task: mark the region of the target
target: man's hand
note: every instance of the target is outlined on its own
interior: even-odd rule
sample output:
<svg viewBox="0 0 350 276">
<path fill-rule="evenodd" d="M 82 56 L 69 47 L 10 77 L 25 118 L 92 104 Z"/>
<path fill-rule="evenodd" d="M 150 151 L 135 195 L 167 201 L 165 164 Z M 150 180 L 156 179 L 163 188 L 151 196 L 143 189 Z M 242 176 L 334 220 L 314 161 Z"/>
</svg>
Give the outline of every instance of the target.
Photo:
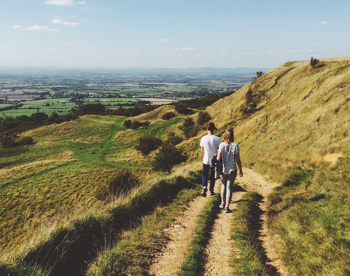
<svg viewBox="0 0 350 276">
<path fill-rule="evenodd" d="M 243 177 L 243 171 L 241 169 L 240 173 L 240 177 Z"/>
</svg>

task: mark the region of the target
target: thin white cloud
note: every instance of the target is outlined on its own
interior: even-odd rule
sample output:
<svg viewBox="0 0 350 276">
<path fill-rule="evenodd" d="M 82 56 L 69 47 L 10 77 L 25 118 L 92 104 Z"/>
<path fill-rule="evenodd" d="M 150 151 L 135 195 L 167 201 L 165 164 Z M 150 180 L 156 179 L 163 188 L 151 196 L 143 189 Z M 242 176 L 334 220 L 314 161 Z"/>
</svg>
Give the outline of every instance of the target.
<svg viewBox="0 0 350 276">
<path fill-rule="evenodd" d="M 140 49 L 128 49 L 130 50 L 125 50 L 125 52 L 130 53 L 135 53 L 140 51 Z"/>
<path fill-rule="evenodd" d="M 74 22 L 62 21 L 64 20 L 59 19 L 55 19 L 51 22 L 54 24 L 63 24 L 65 26 L 72 27 L 76 27 L 80 25 L 80 23 Z"/>
<path fill-rule="evenodd" d="M 330 22 L 328 21 L 322 21 L 318 23 L 321 25 L 330 25 Z"/>
<path fill-rule="evenodd" d="M 87 3 L 84 1 L 79 2 L 75 3 L 74 2 L 73 0 L 49 0 L 45 1 L 45 4 L 54 5 L 63 6 L 67 6 L 82 5 Z"/>
<path fill-rule="evenodd" d="M 175 51 L 196 51 L 197 49 L 196 48 L 188 47 L 186 48 L 176 48 Z"/>
<path fill-rule="evenodd" d="M 16 29 L 21 29 L 23 27 L 20 25 L 15 25 L 11 28 Z"/>
<path fill-rule="evenodd" d="M 24 28 L 24 30 L 31 31 L 59 31 L 56 29 L 52 29 L 46 26 L 42 26 L 36 25 L 34 26 L 30 26 L 26 28 Z"/>
<path fill-rule="evenodd" d="M 157 40 L 156 41 L 156 42 L 161 43 L 167 43 L 172 42 L 176 42 L 176 40 L 172 40 L 164 39 L 165 38 Z"/>
<path fill-rule="evenodd" d="M 244 29 L 246 27 L 244 26 L 240 26 L 241 29 Z"/>
<path fill-rule="evenodd" d="M 116 51 L 112 53 L 114 55 L 125 54 L 123 55 L 128 54 L 133 54 L 138 53 L 142 50 L 138 49 L 127 49 L 129 50 Z"/>
</svg>

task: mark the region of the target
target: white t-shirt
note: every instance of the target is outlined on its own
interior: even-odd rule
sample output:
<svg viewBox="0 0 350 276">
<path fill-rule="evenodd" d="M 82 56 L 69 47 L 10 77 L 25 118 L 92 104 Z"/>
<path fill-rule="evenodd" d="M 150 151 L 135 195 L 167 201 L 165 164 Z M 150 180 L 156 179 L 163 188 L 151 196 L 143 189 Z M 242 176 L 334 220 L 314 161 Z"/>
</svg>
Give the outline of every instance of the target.
<svg viewBox="0 0 350 276">
<path fill-rule="evenodd" d="M 217 150 L 221 142 L 219 137 L 218 137 L 214 135 L 206 135 L 202 137 L 200 142 L 200 146 L 204 148 L 204 151 L 203 164 L 208 165 L 210 165 L 210 160 L 217 152 Z"/>
</svg>

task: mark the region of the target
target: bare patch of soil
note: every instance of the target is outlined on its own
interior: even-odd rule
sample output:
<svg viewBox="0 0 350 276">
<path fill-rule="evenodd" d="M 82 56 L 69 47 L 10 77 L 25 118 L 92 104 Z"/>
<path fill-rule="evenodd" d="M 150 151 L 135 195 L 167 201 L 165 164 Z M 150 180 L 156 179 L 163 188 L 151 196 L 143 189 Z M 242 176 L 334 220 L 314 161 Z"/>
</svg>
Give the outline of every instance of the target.
<svg viewBox="0 0 350 276">
<path fill-rule="evenodd" d="M 168 228 L 163 230 L 168 233 L 170 240 L 165 248 L 159 253 L 158 253 L 151 266 L 149 272 L 150 275 L 165 276 L 176 275 L 176 273 L 180 268 L 183 262 L 187 252 L 187 250 L 193 237 L 194 231 L 197 225 L 197 220 L 199 215 L 209 199 L 199 196 L 190 203 L 183 215 L 175 219 L 174 223 Z"/>
<path fill-rule="evenodd" d="M 233 271 L 230 265 L 230 259 L 238 254 L 238 249 L 234 247 L 234 242 L 231 238 L 231 236 L 233 213 L 236 207 L 237 203 L 244 193 L 243 191 L 233 193 L 232 200 L 230 207 L 231 213 L 225 213 L 223 209 L 219 212 L 218 217 L 215 221 L 211 234 L 211 238 L 208 244 L 206 251 L 207 258 L 207 262 L 205 266 L 205 271 L 203 275 L 207 276 L 214 275 L 232 275 Z M 216 180 L 215 191 L 220 194 L 221 184 L 221 180 Z"/>
<path fill-rule="evenodd" d="M 266 256 L 267 261 L 265 265 L 270 271 L 270 275 L 279 275 L 288 276 L 293 275 L 283 264 L 281 260 L 279 255 L 275 250 L 272 242 L 268 234 L 267 223 L 267 217 L 266 213 L 267 207 L 267 199 L 268 195 L 272 192 L 273 188 L 279 185 L 278 183 L 272 183 L 267 181 L 267 177 L 264 177 L 256 173 L 252 170 L 245 168 L 244 171 L 244 177 L 236 179 L 238 184 L 244 189 L 248 191 L 254 191 L 259 193 L 263 196 L 263 200 L 259 204 L 261 211 L 260 222 L 261 223 L 257 222 L 258 232 L 258 238 Z"/>
</svg>

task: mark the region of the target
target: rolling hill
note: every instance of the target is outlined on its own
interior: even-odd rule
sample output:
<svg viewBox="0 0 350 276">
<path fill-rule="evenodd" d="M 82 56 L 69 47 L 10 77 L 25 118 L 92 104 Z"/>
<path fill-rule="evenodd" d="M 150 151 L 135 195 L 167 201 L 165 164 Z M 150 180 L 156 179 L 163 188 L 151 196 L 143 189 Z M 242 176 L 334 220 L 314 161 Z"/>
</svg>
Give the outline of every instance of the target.
<svg viewBox="0 0 350 276">
<path fill-rule="evenodd" d="M 0 213 L 0 275 L 65 275 L 86 274 L 91 263 L 102 264 L 104 254 L 124 237 L 124 230 L 132 231 L 144 223 L 143 218 L 149 214 L 167 206 L 181 197 L 184 203 L 196 196 L 195 192 L 190 193 L 185 201 L 180 191 L 184 189 L 195 191 L 200 183 L 197 173 L 201 166 L 201 154 L 198 146 L 200 137 L 205 134 L 202 126 L 196 136 L 183 140 L 177 147 L 187 154 L 187 161 L 176 166 L 170 175 L 153 172 L 150 162 L 157 152 L 145 156 L 135 149 L 140 137 L 144 135 L 164 139 L 174 134 L 180 134 L 185 116 L 179 115 L 167 121 L 161 119 L 162 114 L 174 110 L 172 106 L 164 106 L 155 110 L 130 119 L 150 122 L 149 127 L 141 127 L 135 130 L 127 129 L 122 125 L 126 118 L 115 116 L 86 115 L 74 121 L 42 127 L 20 134 L 19 138 L 27 136 L 33 137 L 35 144 L 8 149 L 1 148 Z M 221 137 L 226 128 L 233 127 L 235 132 L 235 142 L 240 145 L 243 165 L 281 184 L 268 196 L 267 224 L 273 244 L 279 257 L 293 275 L 346 275 L 350 270 L 350 238 L 347 230 L 350 222 L 350 190 L 347 184 L 350 176 L 349 160 L 350 84 L 350 57 L 321 59 L 313 69 L 308 61 L 287 62 L 271 70 L 231 95 L 221 99 L 206 109 L 219 129 L 217 135 Z M 111 201 L 100 199 L 98 195 L 101 187 L 106 186 L 122 168 L 127 168 L 141 180 L 139 186 Z M 145 275 L 147 268 L 145 264 L 135 275 Z M 198 118 L 196 113 L 188 117 Z"/>
</svg>

